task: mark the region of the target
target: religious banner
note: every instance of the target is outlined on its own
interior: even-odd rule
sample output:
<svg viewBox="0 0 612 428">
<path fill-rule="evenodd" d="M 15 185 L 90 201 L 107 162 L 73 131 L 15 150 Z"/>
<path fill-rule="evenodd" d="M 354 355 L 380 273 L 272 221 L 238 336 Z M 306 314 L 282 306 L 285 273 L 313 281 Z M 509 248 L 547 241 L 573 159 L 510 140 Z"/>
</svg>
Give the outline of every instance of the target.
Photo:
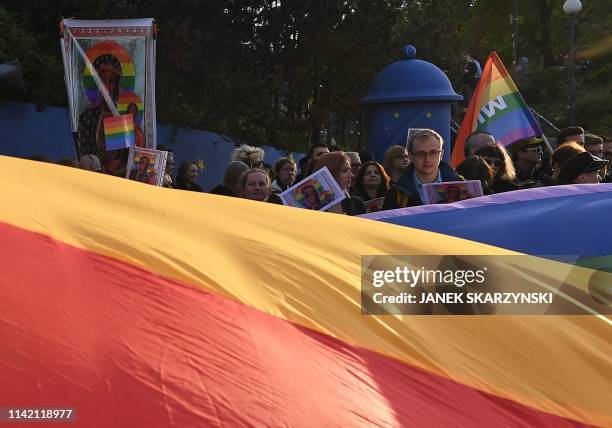
<svg viewBox="0 0 612 428">
<path fill-rule="evenodd" d="M 155 91 L 155 26 L 153 18 L 143 19 L 107 20 L 102 21 L 65 19 L 60 22 L 61 45 L 72 129 L 78 156 L 89 154 L 99 158 L 105 172 L 125 177 L 128 152 L 125 148 L 117 149 L 116 145 L 107 145 L 104 128 L 104 123 L 108 118 L 132 114 L 134 141 L 136 147 L 155 149 L 156 144 Z"/>
</svg>

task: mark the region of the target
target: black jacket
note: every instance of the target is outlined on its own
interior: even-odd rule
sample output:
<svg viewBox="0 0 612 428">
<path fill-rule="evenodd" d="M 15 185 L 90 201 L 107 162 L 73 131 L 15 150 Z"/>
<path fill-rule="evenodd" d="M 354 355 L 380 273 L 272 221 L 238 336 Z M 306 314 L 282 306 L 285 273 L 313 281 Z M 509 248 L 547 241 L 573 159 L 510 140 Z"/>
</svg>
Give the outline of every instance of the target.
<svg viewBox="0 0 612 428">
<path fill-rule="evenodd" d="M 414 165 L 410 164 L 398 182 L 391 187 L 384 201 L 382 210 L 388 210 L 413 206 L 417 206 L 423 204 L 418 193 L 414 179 Z M 457 174 L 455 170 L 445 162 L 441 162 L 439 168 L 442 182 L 463 181 L 463 178 Z"/>
<path fill-rule="evenodd" d="M 509 181 L 496 181 L 490 186 L 490 190 L 494 193 L 496 194 L 498 193 L 502 193 L 510 191 L 514 191 L 519 189 L 519 187 L 516 183 Z"/>
<path fill-rule="evenodd" d="M 346 214 L 351 216 L 358 215 L 366 213 L 366 208 L 364 202 L 360 198 L 356 197 L 348 197 L 342 200 L 342 206 L 343 210 Z"/>
<path fill-rule="evenodd" d="M 214 194 L 228 196 L 236 197 L 237 196 L 233 190 L 229 187 L 223 184 L 219 184 L 212 189 L 211 189 L 209 193 Z"/>
<path fill-rule="evenodd" d="M 203 190 L 198 184 L 194 183 L 190 186 L 192 187 L 187 187 L 184 183 L 180 182 L 182 183 L 177 182 L 175 189 L 191 191 L 199 192 L 203 192 Z"/>
</svg>

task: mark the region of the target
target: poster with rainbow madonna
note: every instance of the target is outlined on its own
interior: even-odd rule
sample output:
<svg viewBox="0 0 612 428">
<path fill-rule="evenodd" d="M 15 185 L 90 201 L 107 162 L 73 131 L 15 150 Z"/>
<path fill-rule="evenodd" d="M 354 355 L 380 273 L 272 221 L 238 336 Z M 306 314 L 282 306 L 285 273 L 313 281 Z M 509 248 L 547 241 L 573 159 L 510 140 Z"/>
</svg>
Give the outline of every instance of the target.
<svg viewBox="0 0 612 428">
<path fill-rule="evenodd" d="M 75 138 L 75 149 L 77 156 L 94 155 L 99 158 L 104 172 L 125 177 L 128 157 L 128 149 L 114 150 L 105 143 L 104 120 L 110 117 L 128 114 L 133 115 L 135 147 L 152 149 L 156 148 L 155 87 L 155 24 L 153 19 L 93 20 L 64 19 L 61 23 L 61 45 L 69 105 L 72 132 Z"/>
<path fill-rule="evenodd" d="M 307 209 L 324 211 L 346 198 L 346 194 L 341 189 L 336 181 L 327 167 L 324 167 L 284 191 L 279 195 L 284 205 Z"/>
</svg>

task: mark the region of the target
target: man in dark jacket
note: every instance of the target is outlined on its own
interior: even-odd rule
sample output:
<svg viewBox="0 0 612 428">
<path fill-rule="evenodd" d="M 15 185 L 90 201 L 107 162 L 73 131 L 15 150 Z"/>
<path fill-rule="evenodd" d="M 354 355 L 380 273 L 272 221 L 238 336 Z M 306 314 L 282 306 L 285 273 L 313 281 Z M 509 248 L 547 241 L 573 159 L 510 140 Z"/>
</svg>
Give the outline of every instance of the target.
<svg viewBox="0 0 612 428">
<path fill-rule="evenodd" d="M 461 181 L 462 179 L 449 165 L 441 161 L 443 153 L 443 141 L 441 136 L 433 130 L 424 130 L 414 134 L 408 144 L 408 150 L 411 163 L 397 183 L 391 187 L 385 199 L 382 210 L 386 210 L 421 205 L 423 204 L 424 197 L 422 185 L 428 183 Z"/>
</svg>

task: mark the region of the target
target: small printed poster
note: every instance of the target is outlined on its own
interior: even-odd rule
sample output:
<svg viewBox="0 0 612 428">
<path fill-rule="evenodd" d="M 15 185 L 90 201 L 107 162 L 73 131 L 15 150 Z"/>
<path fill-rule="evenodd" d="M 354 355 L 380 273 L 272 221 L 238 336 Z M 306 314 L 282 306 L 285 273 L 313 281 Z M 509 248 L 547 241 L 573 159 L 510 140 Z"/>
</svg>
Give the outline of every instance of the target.
<svg viewBox="0 0 612 428">
<path fill-rule="evenodd" d="M 381 198 L 377 198 L 370 200 L 369 200 L 364 203 L 366 207 L 366 212 L 368 213 L 380 211 L 382 209 L 385 198 L 386 197 L 379 197 Z"/>
<path fill-rule="evenodd" d="M 483 196 L 483 192 L 480 180 L 470 180 L 468 181 L 461 181 L 423 184 L 424 204 L 440 204 L 451 203 L 473 198 Z"/>
<path fill-rule="evenodd" d="M 161 186 L 163 182 L 168 151 L 162 151 L 144 148 L 132 147 L 129 152 L 128 163 L 126 178 L 132 180 L 157 186 Z"/>
<path fill-rule="evenodd" d="M 405 147 L 408 152 L 410 152 L 409 147 L 410 140 L 412 139 L 413 135 L 419 132 L 428 130 L 430 129 L 424 128 L 408 128 L 407 134 Z"/>
<path fill-rule="evenodd" d="M 341 189 L 327 167 L 324 167 L 299 182 L 286 190 L 279 195 L 284 205 L 313 210 L 326 210 L 346 198 L 346 194 Z"/>
</svg>

